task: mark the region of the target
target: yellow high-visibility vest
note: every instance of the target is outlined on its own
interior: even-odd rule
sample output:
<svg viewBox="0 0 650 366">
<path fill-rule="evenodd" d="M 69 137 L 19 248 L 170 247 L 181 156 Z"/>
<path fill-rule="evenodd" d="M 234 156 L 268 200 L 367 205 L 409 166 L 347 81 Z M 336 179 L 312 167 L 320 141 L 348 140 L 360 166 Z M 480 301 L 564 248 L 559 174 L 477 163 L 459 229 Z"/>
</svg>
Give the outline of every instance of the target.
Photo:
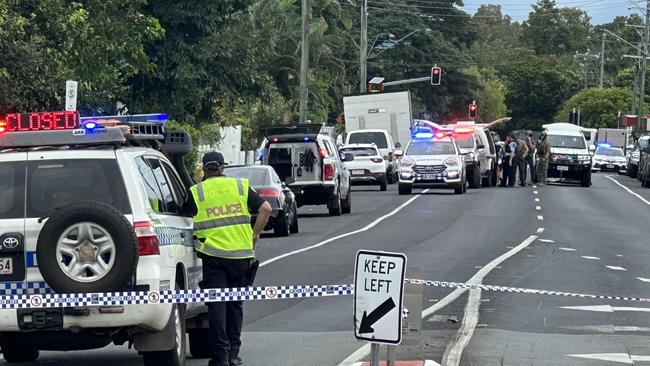
<svg viewBox="0 0 650 366">
<path fill-rule="evenodd" d="M 247 206 L 249 183 L 247 179 L 239 179 L 224 177 L 214 177 L 199 183 L 190 189 L 197 207 L 197 213 L 194 219 L 194 229 L 196 237 L 201 240 L 196 242 L 196 249 L 200 252 L 211 256 L 230 259 L 253 258 L 255 255 L 253 247 L 253 231 L 251 225 L 251 215 Z"/>
</svg>

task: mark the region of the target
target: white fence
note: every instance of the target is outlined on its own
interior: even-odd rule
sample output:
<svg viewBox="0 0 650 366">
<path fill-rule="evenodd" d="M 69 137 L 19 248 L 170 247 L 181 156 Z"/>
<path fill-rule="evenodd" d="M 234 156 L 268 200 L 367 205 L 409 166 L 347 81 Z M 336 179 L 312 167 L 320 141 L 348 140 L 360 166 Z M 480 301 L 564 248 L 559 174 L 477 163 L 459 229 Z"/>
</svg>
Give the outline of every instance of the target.
<svg viewBox="0 0 650 366">
<path fill-rule="evenodd" d="M 254 161 L 254 151 L 242 151 L 241 146 L 242 128 L 239 126 L 225 127 L 221 127 L 220 130 L 221 141 L 215 144 L 208 144 L 198 145 L 199 159 L 206 153 L 212 151 L 217 151 L 223 154 L 225 162 L 230 165 L 251 165 Z"/>
</svg>

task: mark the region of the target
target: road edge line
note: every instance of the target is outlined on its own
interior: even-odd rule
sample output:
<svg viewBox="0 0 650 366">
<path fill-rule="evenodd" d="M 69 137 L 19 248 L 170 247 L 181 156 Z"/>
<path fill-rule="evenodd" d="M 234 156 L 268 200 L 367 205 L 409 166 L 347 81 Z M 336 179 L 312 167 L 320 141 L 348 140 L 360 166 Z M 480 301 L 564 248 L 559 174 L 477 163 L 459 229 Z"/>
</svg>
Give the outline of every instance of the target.
<svg viewBox="0 0 650 366">
<path fill-rule="evenodd" d="M 650 205 L 650 202 L 648 201 L 640 195 L 636 193 L 610 176 L 605 176 L 609 179 L 624 189 L 629 193 L 634 196 L 635 196 L 643 202 L 648 205 Z"/>
<path fill-rule="evenodd" d="M 286 253 L 280 255 L 266 260 L 260 263 L 260 267 L 273 263 L 282 259 L 314 249 L 318 248 L 325 245 L 340 239 L 370 230 L 384 220 L 398 213 L 404 208 L 428 192 L 430 190 L 426 189 L 419 194 L 411 198 L 390 212 L 376 219 L 372 222 L 361 228 L 353 231 L 341 234 L 332 238 L 330 238 L 310 246 Z"/>
</svg>

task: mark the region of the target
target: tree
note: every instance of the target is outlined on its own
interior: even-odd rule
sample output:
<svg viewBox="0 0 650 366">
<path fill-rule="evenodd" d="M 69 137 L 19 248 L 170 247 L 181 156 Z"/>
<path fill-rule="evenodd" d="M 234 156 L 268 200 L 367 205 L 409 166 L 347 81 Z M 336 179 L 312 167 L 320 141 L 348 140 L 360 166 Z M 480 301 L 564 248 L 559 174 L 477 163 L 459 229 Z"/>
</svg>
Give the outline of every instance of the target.
<svg viewBox="0 0 650 366">
<path fill-rule="evenodd" d="M 506 103 L 513 119 L 512 124 L 513 128 L 540 129 L 542 124 L 551 122 L 559 109 L 569 97 L 579 89 L 579 80 L 576 74 L 572 73 L 572 67 L 558 59 L 544 59 L 538 58 L 531 61 L 516 64 L 506 84 L 508 89 L 506 96 Z"/>
<path fill-rule="evenodd" d="M 533 6 L 533 10 L 529 15 L 529 19 L 522 24 L 522 41 L 534 50 L 537 54 L 544 55 L 554 55 L 571 54 L 583 49 L 586 44 L 590 29 L 590 20 L 586 12 L 575 8 L 564 8 L 560 9 L 556 7 L 555 0 L 540 0 Z"/>
<path fill-rule="evenodd" d="M 573 108 L 579 108 L 581 116 L 581 125 L 590 128 L 617 128 L 617 117 L 619 112 L 623 113 L 630 107 L 632 96 L 630 90 L 619 88 L 613 88 L 599 89 L 593 88 L 582 90 L 569 99 L 554 119 L 559 122 L 568 122 L 570 113 Z"/>
<path fill-rule="evenodd" d="M 488 123 L 500 118 L 506 117 L 506 113 L 505 96 L 507 91 L 503 81 L 495 76 L 496 70 L 488 68 L 481 70 L 473 66 L 466 72 L 478 79 L 479 89 L 472 91 L 479 106 L 478 121 L 484 123 Z"/>
<path fill-rule="evenodd" d="M 502 15 L 502 9 L 501 5 L 488 4 L 480 6 L 472 18 L 472 22 L 477 26 L 478 33 L 480 41 L 493 43 L 494 42 L 504 43 L 511 47 L 519 47 L 521 44 L 521 25 L 516 22 L 512 22 L 511 17 Z"/>
</svg>

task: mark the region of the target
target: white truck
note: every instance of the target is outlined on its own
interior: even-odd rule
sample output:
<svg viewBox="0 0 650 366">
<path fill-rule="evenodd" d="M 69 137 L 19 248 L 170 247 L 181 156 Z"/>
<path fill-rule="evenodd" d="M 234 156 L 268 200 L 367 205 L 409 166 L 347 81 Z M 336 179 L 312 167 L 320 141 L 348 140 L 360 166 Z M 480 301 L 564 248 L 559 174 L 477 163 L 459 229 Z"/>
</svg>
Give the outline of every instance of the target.
<svg viewBox="0 0 650 366">
<path fill-rule="evenodd" d="M 624 149 L 630 144 L 631 132 L 625 129 L 599 128 L 597 136 L 598 144 L 606 144 L 612 147 L 616 147 Z"/>
<path fill-rule="evenodd" d="M 379 129 L 388 131 L 397 147 L 405 146 L 410 140 L 411 135 L 410 130 L 412 120 L 410 92 L 406 91 L 390 92 L 372 94 L 352 95 L 343 97 L 345 123 L 347 132 L 370 129 Z"/>
</svg>

